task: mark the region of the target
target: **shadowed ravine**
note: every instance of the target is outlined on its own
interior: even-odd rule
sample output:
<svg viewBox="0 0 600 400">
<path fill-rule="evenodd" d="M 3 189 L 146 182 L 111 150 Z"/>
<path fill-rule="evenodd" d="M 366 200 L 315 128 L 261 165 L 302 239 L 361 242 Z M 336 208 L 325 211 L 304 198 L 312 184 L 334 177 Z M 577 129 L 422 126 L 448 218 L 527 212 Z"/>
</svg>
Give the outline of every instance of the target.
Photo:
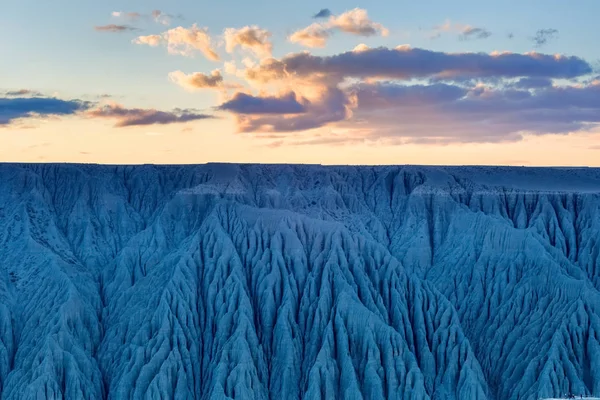
<svg viewBox="0 0 600 400">
<path fill-rule="evenodd" d="M 474 167 L 344 167 L 211 164 L 195 166 L 109 166 L 45 164 L 0 164 L 0 389 L 2 399 L 135 399 L 156 398 L 199 399 L 535 399 L 572 393 L 600 395 L 600 170 Z"/>
</svg>

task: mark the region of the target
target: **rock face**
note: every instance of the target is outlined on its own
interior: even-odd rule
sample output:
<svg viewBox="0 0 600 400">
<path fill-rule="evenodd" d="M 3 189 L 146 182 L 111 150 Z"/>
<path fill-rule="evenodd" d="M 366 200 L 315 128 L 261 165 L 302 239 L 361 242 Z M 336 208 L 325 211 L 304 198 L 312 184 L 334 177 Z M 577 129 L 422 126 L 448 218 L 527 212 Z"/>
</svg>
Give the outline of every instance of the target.
<svg viewBox="0 0 600 400">
<path fill-rule="evenodd" d="M 0 390 L 2 399 L 160 399 L 535 399 L 572 393 L 600 395 L 600 170 L 472 167 L 345 167 L 210 164 L 195 166 L 123 166 L 0 164 Z"/>
</svg>

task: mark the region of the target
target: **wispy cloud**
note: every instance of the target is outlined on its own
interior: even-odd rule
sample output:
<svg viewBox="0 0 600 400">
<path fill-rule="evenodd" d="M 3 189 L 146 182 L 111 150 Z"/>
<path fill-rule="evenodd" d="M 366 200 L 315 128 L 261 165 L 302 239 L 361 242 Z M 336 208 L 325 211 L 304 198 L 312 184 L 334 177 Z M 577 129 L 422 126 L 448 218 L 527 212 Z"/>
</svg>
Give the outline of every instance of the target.
<svg viewBox="0 0 600 400">
<path fill-rule="evenodd" d="M 176 54 L 186 56 L 192 56 L 199 51 L 202 54 L 208 59 L 214 61 L 219 61 L 220 57 L 216 52 L 207 28 L 199 28 L 195 23 L 191 28 L 178 27 L 168 30 L 159 35 L 139 36 L 133 40 L 133 44 L 142 44 L 155 47 L 163 44 L 167 46 L 167 49 L 170 54 Z"/>
<path fill-rule="evenodd" d="M 174 15 L 166 13 L 160 10 L 155 9 L 151 13 L 151 15 L 154 21 L 160 24 L 165 25 L 170 25 L 173 19 L 182 19 L 184 18 L 180 15 Z"/>
<path fill-rule="evenodd" d="M 171 21 L 171 16 L 167 14 L 164 14 L 162 11 L 158 10 L 153 10 L 151 14 L 155 21 L 158 23 L 165 25 L 170 25 Z"/>
<path fill-rule="evenodd" d="M 50 97 L 0 97 L 0 125 L 7 125 L 16 120 L 28 118 L 36 118 L 52 116 L 62 116 L 73 115 L 90 107 L 91 103 L 78 100 L 66 100 Z"/>
<path fill-rule="evenodd" d="M 537 31 L 535 35 L 532 39 L 534 43 L 534 47 L 537 48 L 543 47 L 545 45 L 549 42 L 557 37 L 559 31 L 556 29 L 542 29 Z"/>
<path fill-rule="evenodd" d="M 459 37 L 461 40 L 478 39 L 485 39 L 491 36 L 493 34 L 486 29 L 482 28 L 478 28 L 469 26 L 463 29 Z"/>
<path fill-rule="evenodd" d="M 386 36 L 389 34 L 389 30 L 381 24 L 375 22 L 370 19 L 366 10 L 357 8 L 345 12 L 339 16 L 331 15 L 327 23 L 314 23 L 289 35 L 290 42 L 300 44 L 309 47 L 324 47 L 327 40 L 335 31 L 361 36 L 373 36 L 377 35 Z"/>
<path fill-rule="evenodd" d="M 130 21 L 137 21 L 141 19 L 153 21 L 159 24 L 167 26 L 170 25 L 173 19 L 184 19 L 179 15 L 174 15 L 166 13 L 163 11 L 156 9 L 147 14 L 138 12 L 131 12 L 115 11 L 111 13 L 111 16 L 115 18 L 124 19 Z"/>
<path fill-rule="evenodd" d="M 493 33 L 485 28 L 480 27 L 476 27 L 459 23 L 453 23 L 449 20 L 446 20 L 443 24 L 435 26 L 429 33 L 429 39 L 436 39 L 440 37 L 444 33 L 452 32 L 458 34 L 459 40 L 484 39 L 491 37 Z"/>
<path fill-rule="evenodd" d="M 40 97 L 44 95 L 41 92 L 28 89 L 22 89 L 18 90 L 7 91 L 3 94 L 10 97 L 31 96 Z"/>
<path fill-rule="evenodd" d="M 124 18 L 133 21 L 135 21 L 142 17 L 142 16 L 143 15 L 138 12 L 131 12 L 115 11 L 111 13 L 112 16 L 116 18 Z"/>
<path fill-rule="evenodd" d="M 224 36 L 226 47 L 226 51 L 229 53 L 233 53 L 237 47 L 249 50 L 259 57 L 267 57 L 271 55 L 273 46 L 271 40 L 271 34 L 268 30 L 255 26 L 247 26 L 239 29 L 233 28 L 227 28 L 224 32 Z"/>
<path fill-rule="evenodd" d="M 195 110 L 181 109 L 175 109 L 172 111 L 163 111 L 152 109 L 126 108 L 118 104 L 113 103 L 89 110 L 86 114 L 88 117 L 95 118 L 113 119 L 117 121 L 115 127 L 141 126 L 159 124 L 161 125 L 187 122 L 206 119 L 214 118 L 214 116 L 201 113 Z"/>
<path fill-rule="evenodd" d="M 460 24 L 453 24 L 449 21 L 451 20 L 447 20 L 442 24 L 434 26 L 432 30 L 431 31 L 430 30 L 428 35 L 430 39 L 436 39 L 440 37 L 442 33 L 447 32 L 459 30 L 463 29 L 464 25 Z"/>
<path fill-rule="evenodd" d="M 109 25 L 96 26 L 93 28 L 97 31 L 106 32 L 120 33 L 119 32 L 133 31 L 138 29 L 137 28 L 127 25 L 107 24 Z"/>
</svg>

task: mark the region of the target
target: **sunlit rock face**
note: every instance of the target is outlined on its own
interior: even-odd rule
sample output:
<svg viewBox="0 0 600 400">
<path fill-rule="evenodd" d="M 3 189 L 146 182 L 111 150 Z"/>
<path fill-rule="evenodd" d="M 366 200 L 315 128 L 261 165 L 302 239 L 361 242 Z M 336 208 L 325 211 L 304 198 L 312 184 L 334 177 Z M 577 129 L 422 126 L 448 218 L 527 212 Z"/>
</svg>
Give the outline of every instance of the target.
<svg viewBox="0 0 600 400">
<path fill-rule="evenodd" d="M 555 169 L 463 167 L 335 167 L 278 165 L 120 166 L 0 164 L 0 390 L 2 399 L 475 399 L 534 399 L 572 394 L 600 394 L 600 170 L 590 169 Z"/>
</svg>

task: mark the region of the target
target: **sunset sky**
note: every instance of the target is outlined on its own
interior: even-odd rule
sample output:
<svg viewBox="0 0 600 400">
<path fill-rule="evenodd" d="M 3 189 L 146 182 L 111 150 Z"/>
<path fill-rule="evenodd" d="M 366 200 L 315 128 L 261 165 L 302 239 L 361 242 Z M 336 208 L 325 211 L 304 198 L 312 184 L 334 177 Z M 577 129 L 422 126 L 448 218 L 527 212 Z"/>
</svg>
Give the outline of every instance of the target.
<svg viewBox="0 0 600 400">
<path fill-rule="evenodd" d="M 0 162 L 179 163 L 234 162 L 346 164 L 444 164 L 579 165 L 600 166 L 600 55 L 598 19 L 600 4 L 599 0 L 541 0 L 489 2 L 470 0 L 385 1 L 354 3 L 340 0 L 288 2 L 268 0 L 219 2 L 138 0 L 93 2 L 22 0 L 3 3 L 0 20 Z"/>
</svg>

